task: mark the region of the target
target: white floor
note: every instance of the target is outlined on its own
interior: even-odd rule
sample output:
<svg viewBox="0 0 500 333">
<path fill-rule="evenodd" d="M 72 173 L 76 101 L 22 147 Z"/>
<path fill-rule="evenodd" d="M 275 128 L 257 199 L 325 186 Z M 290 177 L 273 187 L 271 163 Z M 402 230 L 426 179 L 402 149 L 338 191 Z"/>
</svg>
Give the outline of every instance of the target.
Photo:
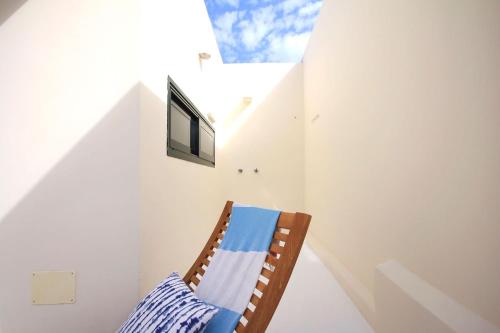
<svg viewBox="0 0 500 333">
<path fill-rule="evenodd" d="M 292 332 L 311 333 L 320 332 L 349 333 L 373 333 L 372 329 L 363 317 L 334 277 L 310 248 L 304 244 L 291 278 L 281 301 L 267 331 L 271 333 Z"/>
</svg>

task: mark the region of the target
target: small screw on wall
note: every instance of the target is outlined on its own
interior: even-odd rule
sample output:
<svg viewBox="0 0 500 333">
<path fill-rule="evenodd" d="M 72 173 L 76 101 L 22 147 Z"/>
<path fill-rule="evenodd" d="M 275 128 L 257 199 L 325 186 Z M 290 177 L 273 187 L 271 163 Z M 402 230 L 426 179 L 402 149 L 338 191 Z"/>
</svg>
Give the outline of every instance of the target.
<svg viewBox="0 0 500 333">
<path fill-rule="evenodd" d="M 259 171 L 256 167 L 254 170 L 254 173 L 258 173 Z"/>
<path fill-rule="evenodd" d="M 243 173 L 243 169 L 238 169 L 238 173 L 241 173 L 239 174 Z"/>
</svg>

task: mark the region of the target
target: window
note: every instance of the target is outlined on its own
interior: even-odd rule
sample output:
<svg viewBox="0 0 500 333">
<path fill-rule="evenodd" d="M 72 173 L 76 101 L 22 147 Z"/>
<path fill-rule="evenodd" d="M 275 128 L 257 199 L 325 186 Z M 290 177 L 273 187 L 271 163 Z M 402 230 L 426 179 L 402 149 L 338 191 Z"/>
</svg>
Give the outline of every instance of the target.
<svg viewBox="0 0 500 333">
<path fill-rule="evenodd" d="M 205 165 L 215 167 L 215 132 L 213 128 L 193 104 L 180 89 L 170 77 L 168 79 L 168 95 L 167 110 L 168 114 L 167 119 L 168 123 L 167 136 L 167 155 L 170 156 Z"/>
</svg>

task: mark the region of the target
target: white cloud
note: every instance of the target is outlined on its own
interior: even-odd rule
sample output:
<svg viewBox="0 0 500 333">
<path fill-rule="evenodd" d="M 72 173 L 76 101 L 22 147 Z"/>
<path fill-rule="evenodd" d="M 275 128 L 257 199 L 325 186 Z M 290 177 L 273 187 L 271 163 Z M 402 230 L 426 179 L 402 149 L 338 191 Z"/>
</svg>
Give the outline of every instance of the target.
<svg viewBox="0 0 500 333">
<path fill-rule="evenodd" d="M 316 16 L 300 16 L 292 14 L 284 16 L 278 20 L 277 20 L 275 25 L 276 29 L 281 30 L 288 30 L 293 27 L 296 32 L 301 32 L 307 30 L 312 30 L 314 23 L 316 19 Z"/>
<path fill-rule="evenodd" d="M 238 11 L 230 11 L 232 12 L 227 12 L 218 17 L 214 22 L 215 27 L 214 32 L 219 43 L 235 46 L 236 44 L 233 33 L 232 28 L 238 17 Z"/>
<path fill-rule="evenodd" d="M 245 15 L 246 17 L 247 11 L 245 10 L 240 10 L 238 13 L 238 19 L 240 20 L 244 19 Z"/>
<path fill-rule="evenodd" d="M 226 5 L 236 8 L 240 7 L 239 6 L 239 0 L 215 0 L 215 3 L 220 6 L 222 6 Z"/>
<path fill-rule="evenodd" d="M 226 62 L 246 61 L 251 62 L 300 62 L 302 57 L 315 21 L 322 4 L 322 0 L 276 0 L 273 5 L 268 3 L 272 0 L 248 0 L 247 4 L 254 4 L 251 8 L 247 9 L 227 11 L 214 19 L 214 30 L 220 47 Z M 214 4 L 224 4 L 225 7 L 229 6 L 238 7 L 240 0 L 206 0 Z"/>
<path fill-rule="evenodd" d="M 318 13 L 321 8 L 322 4 L 322 1 L 318 1 L 316 2 L 310 3 L 307 5 L 299 9 L 299 15 L 304 16 L 314 15 Z"/>
<path fill-rule="evenodd" d="M 298 17 L 293 21 L 293 25 L 296 31 L 299 32 L 306 30 L 310 31 L 313 27 L 316 17 L 317 16 L 308 16 L 306 17 Z"/>
<path fill-rule="evenodd" d="M 251 5 L 256 6 L 263 3 L 269 3 L 274 0 L 247 0 L 247 3 Z"/>
<path fill-rule="evenodd" d="M 269 41 L 269 47 L 267 51 L 267 61 L 272 62 L 300 62 L 304 53 L 310 34 L 309 32 L 299 33 L 300 34 L 293 33 L 289 33 L 282 36 L 274 34 L 270 35 L 268 39 Z"/>
<path fill-rule="evenodd" d="M 287 14 L 299 8 L 306 6 L 309 2 L 309 0 L 286 0 L 282 2 L 280 8 L 283 10 L 284 14 Z"/>
<path fill-rule="evenodd" d="M 260 63 L 264 61 L 266 56 L 263 52 L 259 52 L 253 55 L 252 56 L 249 61 L 251 63 Z"/>
<path fill-rule="evenodd" d="M 229 32 L 219 29 L 215 28 L 214 31 L 216 38 L 219 43 L 234 46 L 236 46 L 236 41 L 233 35 Z"/>
<path fill-rule="evenodd" d="M 294 25 L 295 20 L 297 19 L 295 15 L 283 15 L 283 17 L 282 17 L 276 21 L 276 23 L 275 27 L 280 30 L 286 30 L 290 28 Z"/>
<path fill-rule="evenodd" d="M 225 60 L 229 63 L 237 62 L 238 58 L 238 54 L 229 46 L 224 46 L 226 47 L 223 47 L 225 58 Z"/>
<path fill-rule="evenodd" d="M 230 12 L 226 12 L 217 18 L 214 23 L 215 24 L 217 28 L 228 31 L 231 31 L 233 26 L 236 21 L 238 17 L 238 12 L 236 11 L 228 11 Z"/>
<path fill-rule="evenodd" d="M 266 6 L 268 7 L 259 8 L 255 10 L 251 11 L 251 20 L 244 20 L 239 23 L 239 27 L 241 28 L 241 40 L 247 50 L 254 50 L 259 44 L 275 27 L 275 22 L 274 22 L 276 15 L 275 8 L 272 6 Z"/>
</svg>

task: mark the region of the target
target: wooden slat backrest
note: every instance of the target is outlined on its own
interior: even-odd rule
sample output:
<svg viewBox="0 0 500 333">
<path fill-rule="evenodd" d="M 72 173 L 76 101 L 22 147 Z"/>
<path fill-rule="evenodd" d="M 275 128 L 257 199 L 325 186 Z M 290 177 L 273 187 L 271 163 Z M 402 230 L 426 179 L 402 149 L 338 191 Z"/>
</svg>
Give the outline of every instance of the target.
<svg viewBox="0 0 500 333">
<path fill-rule="evenodd" d="M 253 294 L 247 307 L 235 331 L 239 333 L 264 332 L 269 324 L 288 282 L 297 259 L 311 219 L 310 215 L 299 213 L 291 213 L 281 212 L 271 245 Z M 193 290 L 198 286 L 215 252 L 223 238 L 228 226 L 233 203 L 228 201 L 211 236 L 197 259 L 184 278 L 185 283 Z"/>
</svg>

